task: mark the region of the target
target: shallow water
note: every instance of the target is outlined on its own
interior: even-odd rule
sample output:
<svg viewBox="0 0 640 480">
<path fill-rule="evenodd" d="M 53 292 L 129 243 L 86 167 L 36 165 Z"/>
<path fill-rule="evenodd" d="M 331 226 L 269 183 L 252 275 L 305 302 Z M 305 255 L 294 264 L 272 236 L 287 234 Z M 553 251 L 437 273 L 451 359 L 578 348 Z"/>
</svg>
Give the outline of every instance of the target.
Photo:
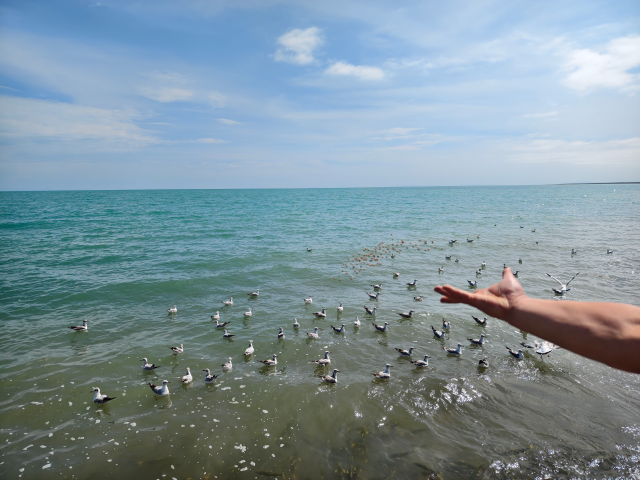
<svg viewBox="0 0 640 480">
<path fill-rule="evenodd" d="M 441 305 L 432 287 L 443 282 L 464 287 L 484 260 L 488 264 L 478 284 L 485 287 L 499 280 L 503 263 L 515 268 L 529 296 L 554 299 L 546 271 L 566 280 L 580 271 L 567 297 L 579 301 L 615 301 L 640 304 L 638 273 L 640 258 L 640 189 L 638 185 L 588 185 L 578 186 L 300 190 L 163 191 L 0 193 L 1 342 L 0 365 L 0 470 L 4 478 L 85 478 L 90 475 L 140 479 L 235 478 L 429 478 L 629 478 L 640 475 L 640 376 L 616 371 L 560 349 L 543 360 L 528 352 L 521 363 L 511 358 L 504 347 L 535 339 L 495 319 L 485 329 L 474 324 L 472 307 Z M 403 252 L 356 273 L 344 265 L 354 254 L 405 239 Z M 338 385 L 323 385 L 315 375 L 328 372 L 308 362 L 331 350 L 332 366 L 340 370 Z M 414 359 L 430 354 L 430 366 L 419 371 L 394 350 L 415 345 Z M 235 366 L 212 386 L 204 384 L 202 368 L 223 374 L 220 365 L 231 355 Z M 388 334 L 375 332 L 362 306 L 378 305 L 376 323 L 390 322 Z M 171 397 L 155 399 L 147 384 L 170 380 Z M 218 309 L 234 339 L 224 340 L 209 318 Z M 116 399 L 104 406 L 93 405 L 90 391 L 95 385 Z M 439 326 L 443 317 L 453 324 L 443 342 L 434 338 L 429 325 Z M 466 337 L 484 332 L 488 335 L 485 347 L 467 347 Z M 387 362 L 394 365 L 389 381 L 374 380 L 370 373 L 382 370 Z M 447 357 L 441 346 L 464 345 L 462 357 Z M 383 281 L 379 301 L 368 301 L 365 291 Z M 74 333 L 65 326 L 78 324 L 89 319 L 89 333 Z M 190 367 L 196 380 L 187 387 L 179 384 L 186 367 Z M 142 372 L 141 357 L 162 366 L 154 372 Z M 259 361 L 278 353 L 278 366 L 265 368 Z M 478 359 L 487 355 L 491 366 L 483 373 L 477 369 Z M 241 354 L 253 338 L 256 352 L 249 360 Z M 414 319 L 401 321 L 396 312 L 415 310 Z M 329 326 L 345 322 L 346 334 L 334 334 Z M 321 328 L 318 341 L 305 338 L 315 325 Z M 169 347 L 184 343 L 185 353 L 174 357 Z M 311 314 L 327 306 L 328 319 L 318 320 Z M 286 340 L 276 340 L 279 325 L 285 328 Z M 170 317 L 165 310 L 175 304 L 179 314 Z M 302 325 L 298 333 L 291 327 L 295 317 Z M 302 298 L 313 294 L 313 305 L 306 306 Z M 363 323 L 358 330 L 352 324 L 357 314 Z M 407 289 L 406 284 L 418 278 L 417 289 Z M 246 296 L 260 287 L 259 300 Z M 344 313 L 338 318 L 336 307 L 344 301 Z M 250 320 L 242 317 L 249 307 L 254 312 Z M 221 304 L 233 295 L 233 308 Z"/>
</svg>

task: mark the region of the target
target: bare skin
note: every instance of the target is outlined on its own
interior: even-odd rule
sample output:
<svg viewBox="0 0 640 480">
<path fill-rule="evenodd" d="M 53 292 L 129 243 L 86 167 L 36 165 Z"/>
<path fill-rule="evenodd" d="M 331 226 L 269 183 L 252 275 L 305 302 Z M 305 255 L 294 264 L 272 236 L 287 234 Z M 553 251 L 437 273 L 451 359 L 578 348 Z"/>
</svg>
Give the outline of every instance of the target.
<svg viewBox="0 0 640 480">
<path fill-rule="evenodd" d="M 542 300 L 528 297 L 510 269 L 506 267 L 501 281 L 487 288 L 478 290 L 471 293 L 448 285 L 434 287 L 435 291 L 442 295 L 441 303 L 464 303 L 474 307 L 493 317 L 503 320 L 517 328 L 554 343 L 573 352 L 615 368 L 635 373 L 640 373 L 640 307 L 624 304 Z"/>
</svg>

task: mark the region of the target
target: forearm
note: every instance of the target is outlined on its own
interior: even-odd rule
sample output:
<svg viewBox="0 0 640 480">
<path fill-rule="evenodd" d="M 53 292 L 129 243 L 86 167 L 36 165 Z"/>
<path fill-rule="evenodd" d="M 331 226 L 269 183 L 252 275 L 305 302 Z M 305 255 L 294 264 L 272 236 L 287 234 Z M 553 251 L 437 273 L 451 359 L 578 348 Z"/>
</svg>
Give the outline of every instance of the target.
<svg viewBox="0 0 640 480">
<path fill-rule="evenodd" d="M 505 320 L 515 327 L 549 341 L 576 353 L 619 369 L 640 373 L 640 308 L 631 305 L 603 303 L 540 300 L 523 296 L 511 306 Z"/>
</svg>

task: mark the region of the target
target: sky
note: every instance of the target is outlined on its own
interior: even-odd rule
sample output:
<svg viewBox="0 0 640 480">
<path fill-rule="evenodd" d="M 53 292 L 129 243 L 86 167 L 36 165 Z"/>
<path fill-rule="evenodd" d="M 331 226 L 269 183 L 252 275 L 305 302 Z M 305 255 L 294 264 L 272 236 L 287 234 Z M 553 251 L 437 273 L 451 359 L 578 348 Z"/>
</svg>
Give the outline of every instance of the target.
<svg viewBox="0 0 640 480">
<path fill-rule="evenodd" d="M 136 1 L 4 0 L 0 1 L 0 190 L 146 189 L 161 188 L 276 188 L 547 184 L 577 182 L 640 181 L 640 3 L 636 0 L 600 1 L 417 1 L 175 0 Z"/>
</svg>

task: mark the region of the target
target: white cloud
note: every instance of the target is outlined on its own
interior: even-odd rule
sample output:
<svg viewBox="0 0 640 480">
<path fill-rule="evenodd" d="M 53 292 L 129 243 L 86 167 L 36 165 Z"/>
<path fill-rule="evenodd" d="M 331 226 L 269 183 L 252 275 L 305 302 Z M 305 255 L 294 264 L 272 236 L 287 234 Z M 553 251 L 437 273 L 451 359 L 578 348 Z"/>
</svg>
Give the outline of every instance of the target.
<svg viewBox="0 0 640 480">
<path fill-rule="evenodd" d="M 418 130 L 422 130 L 422 128 L 410 128 L 396 127 L 388 130 L 385 130 L 381 132 L 384 136 L 380 137 L 374 137 L 371 139 L 380 140 L 385 140 L 404 139 L 416 137 L 419 135 L 412 133 Z"/>
<path fill-rule="evenodd" d="M 193 92 L 189 90 L 179 88 L 167 87 L 145 87 L 140 89 L 140 93 L 144 96 L 153 100 L 164 103 L 168 103 L 187 100 L 193 96 Z"/>
<path fill-rule="evenodd" d="M 523 115 L 523 118 L 543 118 L 554 117 L 558 115 L 558 111 L 549 111 L 551 112 L 537 113 Z"/>
<path fill-rule="evenodd" d="M 193 143 L 202 143 L 211 144 L 224 143 L 228 143 L 228 141 L 223 140 L 219 139 L 209 138 L 201 138 L 203 139 L 198 139 L 193 141 Z"/>
<path fill-rule="evenodd" d="M 238 125 L 242 123 L 240 122 L 228 119 L 222 118 L 217 119 L 218 122 L 228 125 Z"/>
<path fill-rule="evenodd" d="M 384 72 L 380 68 L 368 66 L 358 66 L 342 62 L 336 62 L 325 71 L 325 74 L 329 75 L 352 76 L 356 77 L 362 80 L 380 80 L 384 78 Z"/>
<path fill-rule="evenodd" d="M 225 106 L 228 99 L 229 98 L 225 95 L 219 92 L 212 92 L 208 94 L 209 102 L 214 108 L 221 108 Z"/>
<path fill-rule="evenodd" d="M 320 28 L 315 27 L 311 27 L 305 30 L 299 29 L 294 29 L 284 34 L 277 39 L 277 43 L 281 46 L 276 52 L 274 56 L 274 60 L 301 65 L 311 64 L 315 62 L 314 51 L 323 44 L 323 39 Z"/>
<path fill-rule="evenodd" d="M 607 46 L 600 52 L 589 49 L 572 50 L 564 69 L 571 71 L 564 80 L 565 85 L 578 92 L 587 92 L 599 87 L 619 89 L 625 91 L 637 91 L 640 87 L 640 74 L 628 72 L 640 65 L 640 36 L 629 36 L 615 39 L 609 42 Z"/>
</svg>

